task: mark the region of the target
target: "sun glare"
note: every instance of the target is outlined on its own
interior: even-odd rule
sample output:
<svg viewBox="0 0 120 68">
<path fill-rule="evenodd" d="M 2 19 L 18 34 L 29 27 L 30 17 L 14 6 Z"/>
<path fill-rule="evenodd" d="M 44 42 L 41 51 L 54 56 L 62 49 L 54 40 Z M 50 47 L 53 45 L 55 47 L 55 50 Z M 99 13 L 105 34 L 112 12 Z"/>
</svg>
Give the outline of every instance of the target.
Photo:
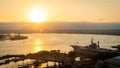
<svg viewBox="0 0 120 68">
<path fill-rule="evenodd" d="M 33 9 L 31 12 L 30 10 L 29 17 L 30 21 L 33 22 L 40 23 L 45 21 L 46 19 L 46 15 L 45 11 L 39 8 L 37 8 Z"/>
<path fill-rule="evenodd" d="M 42 47 L 42 43 L 39 38 L 36 38 L 35 43 L 33 44 L 37 45 L 35 47 L 35 52 L 38 52 L 42 50 L 41 45 Z"/>
<path fill-rule="evenodd" d="M 38 46 L 36 46 L 35 51 L 37 52 L 41 51 L 41 48 Z"/>
</svg>

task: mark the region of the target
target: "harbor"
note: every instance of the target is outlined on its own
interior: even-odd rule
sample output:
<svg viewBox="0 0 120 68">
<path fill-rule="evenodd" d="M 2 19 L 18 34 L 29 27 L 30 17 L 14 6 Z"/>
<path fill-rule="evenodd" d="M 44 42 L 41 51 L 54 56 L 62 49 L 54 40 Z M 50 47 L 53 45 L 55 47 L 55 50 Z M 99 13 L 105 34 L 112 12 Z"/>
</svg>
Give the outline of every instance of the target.
<svg viewBox="0 0 120 68">
<path fill-rule="evenodd" d="M 73 48 L 74 49 L 68 52 L 69 53 L 64 53 L 59 50 L 57 50 L 45 51 L 45 50 L 34 53 L 30 53 L 25 55 L 7 55 L 0 57 L 0 62 L 1 60 L 0 65 L 10 64 L 8 63 L 13 62 L 15 63 L 19 61 L 23 61 L 23 63 L 24 64 L 17 64 L 16 68 L 41 68 L 40 66 L 45 63 L 46 63 L 46 64 L 45 68 L 119 68 L 120 66 L 120 64 L 115 62 L 119 62 L 120 60 L 120 56 L 119 45 L 117 46 L 112 46 L 112 48 L 118 48 L 115 50 L 108 49 L 102 48 L 100 47 L 99 40 L 96 44 L 93 39 L 92 37 L 91 42 L 88 46 L 79 46 L 76 42 L 76 45 L 71 45 L 69 46 Z M 48 62 L 53 62 L 53 65 L 51 66 L 49 66 Z M 26 59 L 33 60 L 25 63 L 24 62 L 26 60 L 28 60 Z M 79 58 L 79 60 L 76 60 L 76 58 Z M 110 65 L 111 64 L 113 65 Z"/>
<path fill-rule="evenodd" d="M 120 0 L 0 0 L 0 54 L 0 68 L 120 68 L 120 7 Z"/>
</svg>

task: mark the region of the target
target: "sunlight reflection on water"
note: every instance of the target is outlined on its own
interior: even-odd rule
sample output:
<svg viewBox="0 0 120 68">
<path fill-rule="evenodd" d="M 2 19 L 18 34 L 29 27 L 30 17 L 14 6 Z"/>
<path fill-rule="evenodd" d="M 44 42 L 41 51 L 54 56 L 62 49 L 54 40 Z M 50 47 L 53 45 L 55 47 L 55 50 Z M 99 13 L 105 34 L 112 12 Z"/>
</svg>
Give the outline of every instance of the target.
<svg viewBox="0 0 120 68">
<path fill-rule="evenodd" d="M 37 52 L 41 50 L 52 50 L 56 49 L 57 50 L 61 50 L 63 52 L 67 52 L 73 49 L 70 46 L 70 45 L 75 44 L 76 44 L 77 41 L 78 43 L 78 44 L 82 46 L 89 45 L 90 43 L 91 37 L 95 38 L 94 39 L 94 42 L 100 41 L 100 46 L 106 48 L 110 48 L 111 46 L 120 44 L 120 36 L 114 36 L 104 35 L 100 35 L 84 34 L 24 34 L 22 35 L 27 35 L 28 37 L 28 39 L 24 40 L 16 40 L 12 41 L 8 40 L 4 41 L 0 41 L 0 55 L 13 54 L 25 54 Z"/>
<path fill-rule="evenodd" d="M 94 42 L 100 41 L 100 47 L 105 48 L 111 48 L 111 46 L 120 44 L 120 36 L 101 35 L 87 34 L 22 34 L 28 36 L 28 39 L 22 40 L 16 40 L 12 41 L 8 40 L 4 41 L 0 41 L 0 56 L 8 54 L 24 54 L 33 53 L 43 50 L 49 50 L 47 51 L 54 50 L 61 50 L 63 52 L 67 52 L 73 49 L 71 48 L 73 47 L 69 47 L 71 46 L 69 45 L 76 44 L 76 42 L 78 42 L 77 44 L 81 45 L 82 46 L 89 45 L 90 43 L 91 37 L 95 38 L 94 39 Z M 0 68 L 6 68 L 7 65 L 9 67 L 7 68 L 12 68 L 13 65 L 14 67 L 13 63 L 9 63 L 11 64 L 5 65 L 0 66 Z M 45 65 L 44 63 L 43 67 Z"/>
</svg>

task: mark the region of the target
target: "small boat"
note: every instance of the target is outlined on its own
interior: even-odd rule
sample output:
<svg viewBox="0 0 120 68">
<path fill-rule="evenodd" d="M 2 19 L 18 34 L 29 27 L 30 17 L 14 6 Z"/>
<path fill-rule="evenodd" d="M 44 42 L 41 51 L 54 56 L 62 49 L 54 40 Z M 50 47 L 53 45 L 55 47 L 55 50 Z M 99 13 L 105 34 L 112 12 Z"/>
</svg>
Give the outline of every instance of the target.
<svg viewBox="0 0 120 68">
<path fill-rule="evenodd" d="M 120 50 L 120 45 L 116 45 L 118 46 L 112 46 L 112 48 L 118 48 L 116 49 Z"/>
<path fill-rule="evenodd" d="M 118 55 L 120 55 L 120 45 L 116 45 L 118 46 L 112 46 L 112 48 L 114 48 L 117 52 Z"/>
</svg>

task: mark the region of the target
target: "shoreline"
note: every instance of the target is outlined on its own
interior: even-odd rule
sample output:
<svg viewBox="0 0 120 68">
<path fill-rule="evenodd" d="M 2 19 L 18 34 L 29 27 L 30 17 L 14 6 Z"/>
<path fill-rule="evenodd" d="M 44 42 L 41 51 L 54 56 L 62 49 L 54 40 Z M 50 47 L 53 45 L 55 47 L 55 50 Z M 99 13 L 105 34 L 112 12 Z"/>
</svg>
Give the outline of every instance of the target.
<svg viewBox="0 0 120 68">
<path fill-rule="evenodd" d="M 108 34 L 96 33 L 74 33 L 62 32 L 40 32 L 42 33 L 38 32 L 34 32 L 28 33 L 29 32 L 25 33 L 13 33 L 16 34 L 80 34 L 84 35 L 88 34 L 95 35 L 103 35 L 116 36 L 120 36 L 120 34 Z M 7 34 L 11 34 L 9 33 L 0 33 L 0 35 Z"/>
</svg>

